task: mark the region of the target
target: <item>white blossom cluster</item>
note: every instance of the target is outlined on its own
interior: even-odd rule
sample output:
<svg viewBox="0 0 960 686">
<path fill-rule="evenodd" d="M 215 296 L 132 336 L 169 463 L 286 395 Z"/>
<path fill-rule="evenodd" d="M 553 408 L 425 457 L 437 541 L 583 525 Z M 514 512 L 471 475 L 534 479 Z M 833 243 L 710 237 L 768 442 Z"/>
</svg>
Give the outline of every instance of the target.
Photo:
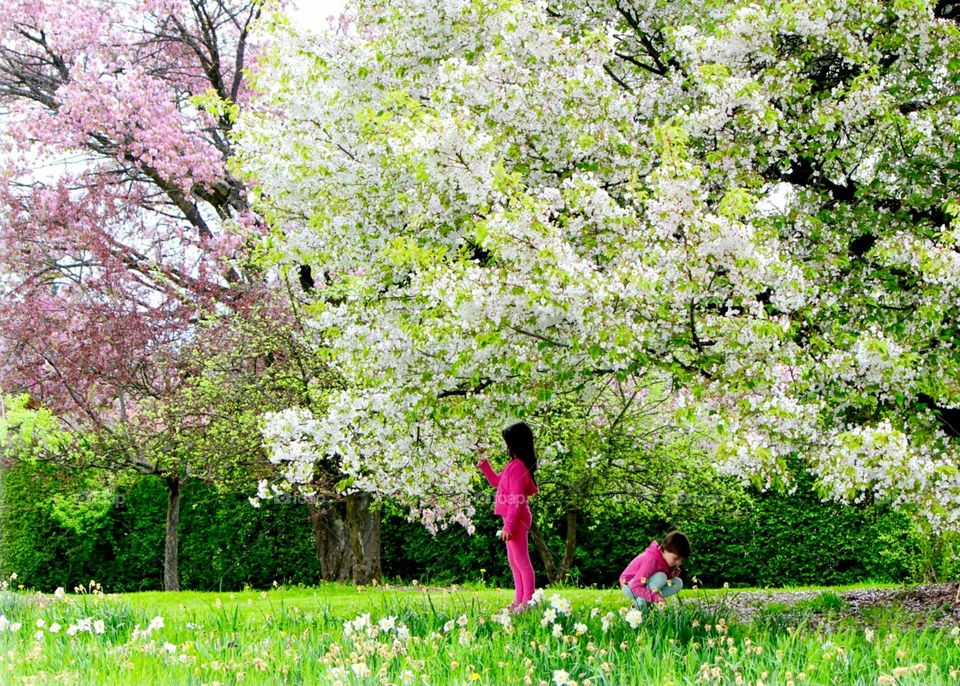
<svg viewBox="0 0 960 686">
<path fill-rule="evenodd" d="M 516 417 L 540 417 L 562 396 L 591 407 L 607 385 L 653 374 L 679 388 L 667 406 L 691 424 L 712 427 L 703 442 L 710 463 L 763 487 L 789 481 L 789 459 L 801 456 L 830 496 L 854 501 L 869 495 L 920 508 L 936 526 L 957 526 L 956 450 L 921 397 L 941 407 L 960 407 L 956 293 L 960 285 L 955 168 L 950 167 L 960 135 L 955 56 L 960 48 L 957 26 L 935 17 L 931 4 L 917 0 L 912 11 L 877 0 L 836 0 L 626 4 L 511 0 L 372 0 L 348 5 L 354 23 L 348 35 L 299 32 L 279 18 L 265 28 L 269 48 L 256 79 L 261 95 L 238 124 L 239 165 L 255 184 L 273 230 L 268 253 L 278 265 L 312 264 L 323 277 L 307 323 L 344 383 L 315 414 L 297 408 L 267 416 L 264 434 L 284 483 L 260 486 L 259 499 L 279 488 L 308 484 L 319 461 L 333 460 L 348 488 L 398 497 L 432 528 L 455 520 L 469 526 L 475 447 Z"/>
</svg>

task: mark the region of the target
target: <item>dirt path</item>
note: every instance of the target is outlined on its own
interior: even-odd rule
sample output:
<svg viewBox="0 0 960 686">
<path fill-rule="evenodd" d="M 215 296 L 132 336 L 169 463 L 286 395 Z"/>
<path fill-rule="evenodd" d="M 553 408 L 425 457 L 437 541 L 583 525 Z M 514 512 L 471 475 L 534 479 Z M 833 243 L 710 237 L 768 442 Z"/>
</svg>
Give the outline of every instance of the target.
<svg viewBox="0 0 960 686">
<path fill-rule="evenodd" d="M 844 591 L 793 591 L 783 590 L 731 592 L 720 601 L 742 621 L 749 621 L 770 612 L 774 608 L 783 609 L 789 615 L 789 608 L 796 608 L 798 616 L 806 612 L 810 617 L 810 621 L 819 624 L 838 617 L 849 617 L 862 620 L 866 618 L 876 609 L 896 612 L 905 624 L 914 626 L 947 627 L 960 626 L 960 604 L 956 600 L 958 585 L 954 583 L 924 585 L 905 588 L 881 589 L 860 589 Z M 843 601 L 837 604 L 836 597 Z M 822 602 L 816 602 L 823 595 Z"/>
</svg>

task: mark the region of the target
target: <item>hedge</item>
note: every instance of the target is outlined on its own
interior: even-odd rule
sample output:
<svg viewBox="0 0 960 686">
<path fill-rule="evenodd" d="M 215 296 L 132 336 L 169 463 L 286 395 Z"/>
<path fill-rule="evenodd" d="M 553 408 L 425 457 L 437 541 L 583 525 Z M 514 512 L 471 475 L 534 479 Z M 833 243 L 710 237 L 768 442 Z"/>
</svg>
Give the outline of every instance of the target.
<svg viewBox="0 0 960 686">
<path fill-rule="evenodd" d="M 704 586 L 775 586 L 877 582 L 916 582 L 935 574 L 940 578 L 956 578 L 957 569 L 949 540 L 922 533 L 908 517 L 878 505 L 857 508 L 821 503 L 806 481 L 793 495 L 752 492 L 734 512 L 725 507 L 722 517 L 710 504 L 693 505 L 667 522 L 628 505 L 604 508 L 578 522 L 580 539 L 570 581 L 581 585 L 612 586 L 623 567 L 651 541 L 677 527 L 691 537 L 694 553 L 684 566 L 688 579 L 696 575 Z M 7 578 L 13 571 L 29 587 L 50 591 L 61 585 L 69 589 L 93 579 L 114 592 L 161 589 L 166 494 L 162 480 L 143 476 L 107 489 L 97 475 L 70 473 L 45 464 L 19 464 L 0 473 L 0 574 Z M 180 551 L 181 589 L 232 590 L 269 587 L 273 583 L 314 584 L 321 575 L 305 504 L 294 502 L 266 504 L 257 510 L 249 505 L 246 492 L 225 492 L 195 479 L 184 486 L 181 514 Z M 483 581 L 500 585 L 512 584 L 503 549 L 494 534 L 501 522 L 488 511 L 489 498 L 475 517 L 476 533 L 470 536 L 459 525 L 432 535 L 418 523 L 407 522 L 400 509 L 386 502 L 382 514 L 382 568 L 388 581 L 445 584 Z M 537 522 L 554 551 L 562 549 L 563 523 Z M 533 551 L 538 586 L 546 582 L 540 557 Z"/>
</svg>

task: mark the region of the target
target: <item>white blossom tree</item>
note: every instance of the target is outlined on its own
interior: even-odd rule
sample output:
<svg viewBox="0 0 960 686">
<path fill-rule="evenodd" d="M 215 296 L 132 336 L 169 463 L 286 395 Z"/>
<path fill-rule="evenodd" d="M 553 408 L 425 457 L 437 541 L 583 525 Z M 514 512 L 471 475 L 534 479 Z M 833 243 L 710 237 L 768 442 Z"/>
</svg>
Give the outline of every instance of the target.
<svg viewBox="0 0 960 686">
<path fill-rule="evenodd" d="M 468 524 L 474 445 L 514 417 L 543 418 L 559 401 L 597 419 L 582 433 L 623 431 L 647 421 L 636 400 L 644 393 L 662 394 L 664 411 L 702 430 L 705 460 L 763 486 L 790 480 L 787 458 L 800 455 L 828 495 L 842 499 L 876 498 L 920 510 L 939 529 L 960 523 L 960 481 L 953 414 L 960 405 L 958 182 L 960 38 L 953 4 L 922 1 L 700 2 L 399 1 L 349 4 L 350 31 L 318 35 L 298 31 L 278 17 L 266 29 L 275 42 L 257 79 L 260 96 L 238 124 L 240 161 L 259 191 L 259 206 L 275 229 L 269 253 L 278 264 L 323 267 L 309 323 L 346 382 L 320 415 L 297 408 L 271 416 L 265 433 L 289 484 L 307 483 L 316 465 L 333 460 L 350 477 L 342 486 L 401 497 L 430 525 L 445 517 Z"/>
</svg>

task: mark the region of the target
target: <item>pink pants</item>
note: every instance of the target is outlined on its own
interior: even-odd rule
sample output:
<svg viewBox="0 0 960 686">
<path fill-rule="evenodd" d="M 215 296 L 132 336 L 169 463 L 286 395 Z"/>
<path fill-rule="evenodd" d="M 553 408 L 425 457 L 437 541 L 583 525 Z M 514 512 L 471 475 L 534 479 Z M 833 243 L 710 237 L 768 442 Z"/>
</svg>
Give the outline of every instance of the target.
<svg viewBox="0 0 960 686">
<path fill-rule="evenodd" d="M 528 545 L 528 534 L 532 521 L 529 511 L 519 516 L 515 529 L 515 534 L 512 539 L 506 542 L 507 557 L 512 573 L 516 590 L 514 602 L 518 604 L 528 602 L 532 597 L 534 592 L 535 578 Z"/>
</svg>

